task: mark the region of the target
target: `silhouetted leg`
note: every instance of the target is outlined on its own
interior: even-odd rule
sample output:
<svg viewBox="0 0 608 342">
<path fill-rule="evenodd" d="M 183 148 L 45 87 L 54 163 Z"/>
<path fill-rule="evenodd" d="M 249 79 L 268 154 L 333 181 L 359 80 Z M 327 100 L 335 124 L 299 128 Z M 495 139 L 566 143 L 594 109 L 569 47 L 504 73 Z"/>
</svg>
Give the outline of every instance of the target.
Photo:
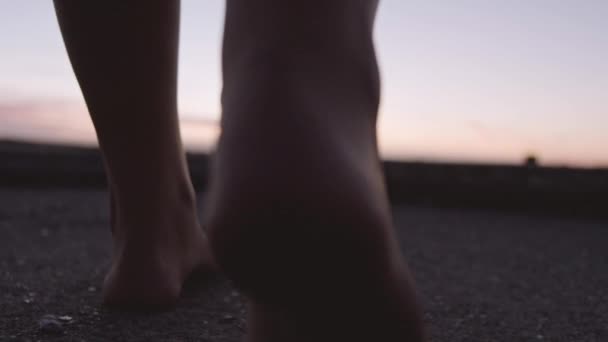
<svg viewBox="0 0 608 342">
<path fill-rule="evenodd" d="M 210 257 L 206 239 L 197 219 L 194 193 L 189 176 L 179 132 L 176 96 L 178 35 L 179 27 L 179 0 L 112 0 L 102 1 L 54 0 L 56 10 L 66 47 L 93 121 L 107 168 L 108 178 L 113 199 L 113 236 L 114 246 L 112 266 L 105 281 L 104 298 L 106 303 L 118 305 L 154 306 L 173 304 L 178 297 L 184 280 L 194 269 L 205 265 Z"/>
<path fill-rule="evenodd" d="M 375 127 L 379 100 L 379 79 L 372 37 L 377 0 L 228 0 L 223 55 L 223 76 L 224 80 L 222 130 L 216 158 L 206 216 L 214 256 L 222 269 L 250 298 L 249 341 L 422 341 L 424 337 L 421 317 L 411 279 L 395 238 L 377 148 Z"/>
</svg>

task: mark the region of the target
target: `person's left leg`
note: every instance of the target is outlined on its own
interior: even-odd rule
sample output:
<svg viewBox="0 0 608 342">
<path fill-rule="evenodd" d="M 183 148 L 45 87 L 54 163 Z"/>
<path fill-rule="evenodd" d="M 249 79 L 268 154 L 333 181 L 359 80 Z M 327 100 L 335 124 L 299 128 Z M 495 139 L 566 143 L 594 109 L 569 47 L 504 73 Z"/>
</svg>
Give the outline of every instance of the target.
<svg viewBox="0 0 608 342">
<path fill-rule="evenodd" d="M 180 137 L 177 112 L 177 62 L 179 19 L 179 0 L 108 0 L 104 1 L 54 0 L 57 14 L 68 53 L 94 123 L 103 157 L 106 164 L 112 205 L 112 229 L 114 246 L 112 266 L 104 284 L 104 302 L 120 306 L 161 306 L 173 304 L 177 299 L 184 281 L 197 267 L 209 267 L 211 257 L 206 238 L 198 222 L 194 191 L 190 180 Z"/>
</svg>

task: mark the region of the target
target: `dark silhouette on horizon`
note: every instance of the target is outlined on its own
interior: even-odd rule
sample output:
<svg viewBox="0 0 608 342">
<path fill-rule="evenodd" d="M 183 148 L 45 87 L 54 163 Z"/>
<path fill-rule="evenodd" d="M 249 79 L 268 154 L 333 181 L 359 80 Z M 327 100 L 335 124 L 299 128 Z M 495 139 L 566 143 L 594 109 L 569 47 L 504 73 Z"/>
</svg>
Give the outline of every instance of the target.
<svg viewBox="0 0 608 342">
<path fill-rule="evenodd" d="M 587 218 L 608 217 L 608 212 L 605 208 L 605 200 L 608 196 L 608 168 L 586 169 L 541 166 L 529 167 L 527 160 L 521 165 L 494 165 L 453 163 L 402 161 L 384 161 L 383 165 L 390 201 L 395 204 L 411 204 L 435 207 L 482 208 L 528 213 Z M 106 182 L 100 152 L 93 148 L 0 141 L 0 158 L 3 162 L 0 172 L 0 186 L 20 188 L 56 188 L 93 189 L 106 187 Z M 187 159 L 196 192 L 205 192 L 209 176 L 210 156 L 200 153 L 188 153 Z"/>
</svg>

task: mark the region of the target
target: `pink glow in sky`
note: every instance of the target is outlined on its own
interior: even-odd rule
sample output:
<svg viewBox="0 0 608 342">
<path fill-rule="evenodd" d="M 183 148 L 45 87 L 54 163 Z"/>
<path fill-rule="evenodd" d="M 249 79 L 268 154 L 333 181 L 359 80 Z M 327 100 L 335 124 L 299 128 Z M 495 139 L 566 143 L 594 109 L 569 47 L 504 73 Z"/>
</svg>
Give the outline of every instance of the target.
<svg viewBox="0 0 608 342">
<path fill-rule="evenodd" d="M 389 158 L 458 160 L 519 163 L 528 153 L 535 153 L 543 163 L 590 166 L 608 165 L 608 77 L 608 1 L 600 0 L 511 0 L 443 0 L 425 1 L 382 0 L 376 36 L 383 77 L 383 97 L 379 130 L 383 155 Z M 29 0 L 0 2 L 0 138 L 91 144 L 95 143 L 95 136 L 66 55 L 50 0 Z M 220 75 L 219 61 L 223 0 L 182 0 L 182 40 L 180 56 L 180 107 L 184 140 L 188 147 L 205 150 L 211 148 L 218 134 Z"/>
</svg>

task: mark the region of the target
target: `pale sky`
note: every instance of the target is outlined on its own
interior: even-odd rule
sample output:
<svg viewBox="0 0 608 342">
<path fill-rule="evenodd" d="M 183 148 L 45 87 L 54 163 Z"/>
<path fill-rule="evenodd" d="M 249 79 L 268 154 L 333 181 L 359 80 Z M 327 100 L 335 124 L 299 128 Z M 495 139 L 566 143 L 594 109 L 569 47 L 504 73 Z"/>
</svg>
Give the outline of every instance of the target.
<svg viewBox="0 0 608 342">
<path fill-rule="evenodd" d="M 535 153 L 543 163 L 589 166 L 608 165 L 608 3 L 604 0 L 382 0 L 378 19 L 376 39 L 383 79 L 383 94 L 379 126 L 381 149 L 384 156 L 390 158 L 497 162 L 519 163 L 529 153 Z M 92 127 L 65 52 L 51 2 L 47 0 L 0 1 L 0 137 L 89 144 L 95 142 Z M 221 86 L 219 62 L 224 0 L 182 0 L 182 23 L 180 61 L 180 106 L 185 144 L 193 148 L 209 148 L 218 134 L 216 123 L 220 115 L 219 94 Z"/>
</svg>

